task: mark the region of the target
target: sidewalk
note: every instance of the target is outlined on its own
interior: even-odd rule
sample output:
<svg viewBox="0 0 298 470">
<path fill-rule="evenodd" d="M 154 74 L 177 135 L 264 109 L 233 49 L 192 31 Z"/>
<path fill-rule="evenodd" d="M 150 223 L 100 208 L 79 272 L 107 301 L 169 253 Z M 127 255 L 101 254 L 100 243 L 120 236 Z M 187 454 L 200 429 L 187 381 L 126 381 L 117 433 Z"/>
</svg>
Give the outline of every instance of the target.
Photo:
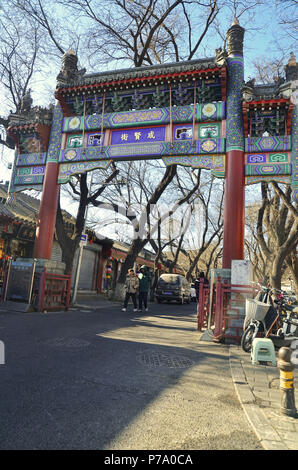
<svg viewBox="0 0 298 470">
<path fill-rule="evenodd" d="M 230 364 L 232 377 L 239 400 L 249 421 L 265 450 L 298 450 L 298 419 L 289 417 L 281 413 L 281 393 L 279 387 L 279 368 L 267 365 L 253 365 L 250 358 L 250 354 L 244 352 L 240 346 L 230 346 Z M 296 407 L 298 398 L 297 394 L 298 380 L 298 372 L 294 369 L 294 380 Z"/>
<path fill-rule="evenodd" d="M 112 301 L 107 298 L 104 294 L 92 294 L 92 295 L 79 292 L 77 296 L 76 302 L 70 306 L 69 310 L 78 310 L 82 311 L 82 309 L 87 311 L 88 310 L 96 310 L 102 308 L 104 308 L 107 304 L 110 305 L 120 305 L 120 302 Z"/>
</svg>

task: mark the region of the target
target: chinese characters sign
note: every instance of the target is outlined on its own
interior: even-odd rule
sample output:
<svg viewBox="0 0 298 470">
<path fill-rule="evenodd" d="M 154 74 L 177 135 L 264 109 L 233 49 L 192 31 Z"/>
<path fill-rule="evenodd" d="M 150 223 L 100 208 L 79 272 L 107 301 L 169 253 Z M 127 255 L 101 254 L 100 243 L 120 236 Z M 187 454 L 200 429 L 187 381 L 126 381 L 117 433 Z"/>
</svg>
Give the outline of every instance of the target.
<svg viewBox="0 0 298 470">
<path fill-rule="evenodd" d="M 157 126 L 155 127 L 137 128 L 133 129 L 117 130 L 112 132 L 111 144 L 114 145 L 133 143 L 144 142 L 148 142 L 165 141 L 165 126 Z"/>
</svg>

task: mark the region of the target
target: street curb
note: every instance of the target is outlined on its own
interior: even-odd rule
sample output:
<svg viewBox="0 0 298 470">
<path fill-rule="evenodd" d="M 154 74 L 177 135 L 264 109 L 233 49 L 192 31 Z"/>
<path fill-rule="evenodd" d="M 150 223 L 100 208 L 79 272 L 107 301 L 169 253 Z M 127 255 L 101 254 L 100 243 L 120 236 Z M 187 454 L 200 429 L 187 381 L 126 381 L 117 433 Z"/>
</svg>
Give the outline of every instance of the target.
<svg viewBox="0 0 298 470">
<path fill-rule="evenodd" d="M 264 450 L 290 450 L 281 439 L 279 435 L 271 425 L 268 419 L 260 408 L 256 403 L 256 399 L 248 383 L 240 360 L 235 353 L 235 346 L 229 346 L 229 359 L 232 378 L 237 396 L 243 409 L 247 419 L 252 427 Z"/>
</svg>

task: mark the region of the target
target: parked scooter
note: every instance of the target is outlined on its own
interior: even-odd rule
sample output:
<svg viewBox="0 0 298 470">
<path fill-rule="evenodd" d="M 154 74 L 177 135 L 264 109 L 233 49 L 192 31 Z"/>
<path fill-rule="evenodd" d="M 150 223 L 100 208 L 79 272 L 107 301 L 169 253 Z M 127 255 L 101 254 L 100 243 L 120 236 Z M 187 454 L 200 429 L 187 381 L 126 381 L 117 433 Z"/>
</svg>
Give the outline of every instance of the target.
<svg viewBox="0 0 298 470">
<path fill-rule="evenodd" d="M 298 339 L 298 307 L 294 305 L 289 304 L 284 292 L 261 286 L 261 289 L 256 299 L 246 299 L 246 315 L 244 323 L 244 332 L 241 339 L 241 347 L 246 353 L 251 351 L 253 339 L 257 337 L 270 337 L 273 342 L 278 341 L 280 347 L 280 340 Z M 277 335 L 271 335 L 273 328 L 277 331 Z"/>
</svg>

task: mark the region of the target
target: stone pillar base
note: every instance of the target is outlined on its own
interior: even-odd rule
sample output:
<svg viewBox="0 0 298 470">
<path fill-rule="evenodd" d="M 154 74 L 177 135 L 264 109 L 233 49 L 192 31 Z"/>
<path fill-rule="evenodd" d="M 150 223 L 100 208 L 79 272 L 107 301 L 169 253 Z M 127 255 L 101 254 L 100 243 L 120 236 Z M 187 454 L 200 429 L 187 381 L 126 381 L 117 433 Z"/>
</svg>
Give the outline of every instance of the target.
<svg viewBox="0 0 298 470">
<path fill-rule="evenodd" d="M 239 285 L 239 287 L 232 287 L 230 305 L 227 310 L 227 314 L 230 318 L 229 327 L 226 331 L 227 338 L 225 343 L 232 344 L 238 344 L 236 332 L 242 331 L 245 317 L 245 308 L 246 304 L 245 299 L 252 296 L 248 293 L 242 291 L 247 290 L 247 286 L 249 286 L 252 279 L 252 269 L 250 261 L 242 260 L 232 260 L 231 281 L 232 286 Z M 239 290 L 239 295 L 237 292 Z"/>
</svg>

